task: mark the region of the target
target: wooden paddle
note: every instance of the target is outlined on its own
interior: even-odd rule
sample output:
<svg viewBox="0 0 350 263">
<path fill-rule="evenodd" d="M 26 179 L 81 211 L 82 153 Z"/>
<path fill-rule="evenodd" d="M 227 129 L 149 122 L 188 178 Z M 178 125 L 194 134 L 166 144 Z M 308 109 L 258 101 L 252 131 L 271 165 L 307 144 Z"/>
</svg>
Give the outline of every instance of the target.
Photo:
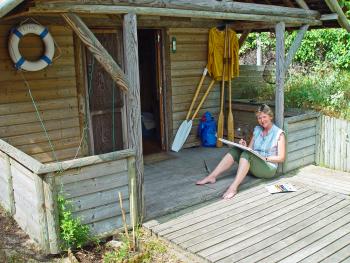
<svg viewBox="0 0 350 263">
<path fill-rule="evenodd" d="M 228 59 L 229 66 L 228 67 L 229 72 L 228 76 L 229 78 L 228 82 L 229 100 L 229 109 L 227 122 L 228 124 L 227 123 L 228 140 L 230 141 L 234 141 L 234 122 L 232 108 L 232 89 L 231 85 L 232 69 L 232 59 L 230 37 L 229 32 L 228 35 Z"/>
<path fill-rule="evenodd" d="M 223 138 L 224 124 L 224 114 L 223 110 L 224 100 L 224 88 L 225 78 L 226 58 L 227 60 L 226 55 L 227 30 L 228 26 L 226 24 L 225 29 L 224 45 L 223 64 L 222 78 L 221 89 L 221 95 L 220 112 L 218 120 L 217 137 L 218 138 Z M 223 146 L 223 143 L 219 140 L 217 139 L 216 143 L 216 147 L 220 147 L 219 148 Z"/>
</svg>

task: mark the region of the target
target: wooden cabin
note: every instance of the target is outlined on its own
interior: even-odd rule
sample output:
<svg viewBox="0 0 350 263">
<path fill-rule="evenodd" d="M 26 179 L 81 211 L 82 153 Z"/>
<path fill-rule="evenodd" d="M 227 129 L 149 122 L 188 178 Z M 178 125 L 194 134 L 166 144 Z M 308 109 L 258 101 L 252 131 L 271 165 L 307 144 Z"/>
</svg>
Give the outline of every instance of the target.
<svg viewBox="0 0 350 263">
<path fill-rule="evenodd" d="M 144 156 L 154 153 L 165 153 L 169 151 L 175 134 L 180 124 L 185 118 L 195 90 L 207 61 L 208 32 L 210 28 L 226 23 L 239 34 L 241 45 L 250 32 L 272 31 L 276 33 L 277 43 L 276 120 L 279 127 L 285 123 L 283 101 L 284 70 L 289 66 L 305 32 L 310 28 L 343 27 L 350 31 L 350 26 L 336 0 L 317 1 L 313 0 L 195 1 L 114 1 L 6 0 L 0 6 L 0 66 L 1 70 L 0 81 L 0 201 L 32 238 L 38 241 L 48 252 L 55 253 L 59 250 L 56 197 L 61 189 L 75 206 L 74 215 L 85 216 L 83 223 L 90 225 L 94 234 L 109 234 L 121 225 L 121 211 L 110 211 L 117 201 L 117 191 L 123 193 L 126 208 L 134 223 L 145 215 L 144 194 Z M 52 62 L 42 70 L 30 71 L 18 70 L 9 54 L 9 37 L 14 33 L 13 29 L 28 23 L 41 25 L 47 28 L 53 39 L 55 50 Z M 241 75 L 233 81 L 233 99 L 249 99 L 246 87 L 263 85 L 260 68 L 241 64 Z M 220 91 L 218 82 L 200 110 L 184 148 L 199 146 L 199 141 L 195 134 L 199 117 L 207 110 L 218 116 L 220 101 Z M 19 41 L 19 50 L 24 59 L 30 61 L 40 60 L 46 48 L 38 35 L 28 34 Z M 299 30 L 298 37 L 287 54 L 284 49 L 284 30 Z M 290 122 L 305 121 L 309 118 L 297 116 Z M 234 104 L 237 111 L 248 112 L 247 108 Z M 301 164 L 297 157 L 289 170 Z M 316 115 L 310 115 L 312 125 L 316 125 Z M 208 76 L 203 84 L 206 88 L 211 80 Z M 316 141 L 316 131 L 311 134 Z M 315 154 L 308 161 L 314 162 Z"/>
</svg>

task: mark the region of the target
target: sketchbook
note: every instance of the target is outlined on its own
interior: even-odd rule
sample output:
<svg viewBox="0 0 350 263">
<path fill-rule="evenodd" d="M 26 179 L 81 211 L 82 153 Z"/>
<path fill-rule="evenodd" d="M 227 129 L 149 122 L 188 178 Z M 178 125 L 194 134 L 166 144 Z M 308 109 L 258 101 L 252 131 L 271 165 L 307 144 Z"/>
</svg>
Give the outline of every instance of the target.
<svg viewBox="0 0 350 263">
<path fill-rule="evenodd" d="M 277 184 L 265 186 L 265 187 L 271 194 L 278 193 L 293 192 L 297 191 L 297 190 L 294 185 L 293 185 L 289 183 L 279 183 L 281 184 Z"/>
<path fill-rule="evenodd" d="M 256 156 L 262 160 L 266 162 L 265 158 L 250 148 L 234 142 L 226 140 L 226 139 L 219 138 L 220 141 L 224 143 L 229 145 L 234 146 L 242 150 L 248 151 Z"/>
</svg>

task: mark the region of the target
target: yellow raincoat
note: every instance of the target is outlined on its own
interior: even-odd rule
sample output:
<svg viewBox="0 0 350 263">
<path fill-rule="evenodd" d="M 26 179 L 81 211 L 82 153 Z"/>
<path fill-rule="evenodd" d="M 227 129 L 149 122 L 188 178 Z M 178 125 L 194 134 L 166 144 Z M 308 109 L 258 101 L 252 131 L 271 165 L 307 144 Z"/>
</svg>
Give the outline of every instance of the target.
<svg viewBox="0 0 350 263">
<path fill-rule="evenodd" d="M 222 80 L 223 64 L 224 48 L 225 30 L 221 31 L 216 28 L 211 28 L 209 32 L 208 55 L 208 62 L 207 66 L 208 72 L 211 77 L 216 80 Z M 231 62 L 231 78 L 239 76 L 239 44 L 236 32 L 231 29 L 228 29 L 228 36 L 230 39 L 231 60 L 228 61 Z M 227 63 L 225 72 L 226 72 L 225 80 L 227 81 L 229 77 L 228 78 L 229 68 Z M 225 55 L 228 57 L 228 48 Z"/>
</svg>

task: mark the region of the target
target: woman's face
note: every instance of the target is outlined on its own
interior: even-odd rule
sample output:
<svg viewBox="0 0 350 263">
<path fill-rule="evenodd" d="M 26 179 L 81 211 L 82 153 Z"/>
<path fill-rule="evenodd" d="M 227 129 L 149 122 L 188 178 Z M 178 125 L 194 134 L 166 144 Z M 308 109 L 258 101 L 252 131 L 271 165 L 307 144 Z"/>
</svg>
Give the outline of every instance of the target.
<svg viewBox="0 0 350 263">
<path fill-rule="evenodd" d="M 257 118 L 259 125 L 263 127 L 263 128 L 267 128 L 271 126 L 272 124 L 272 122 L 273 118 L 269 115 L 265 113 L 261 112 L 257 114 Z"/>
</svg>

